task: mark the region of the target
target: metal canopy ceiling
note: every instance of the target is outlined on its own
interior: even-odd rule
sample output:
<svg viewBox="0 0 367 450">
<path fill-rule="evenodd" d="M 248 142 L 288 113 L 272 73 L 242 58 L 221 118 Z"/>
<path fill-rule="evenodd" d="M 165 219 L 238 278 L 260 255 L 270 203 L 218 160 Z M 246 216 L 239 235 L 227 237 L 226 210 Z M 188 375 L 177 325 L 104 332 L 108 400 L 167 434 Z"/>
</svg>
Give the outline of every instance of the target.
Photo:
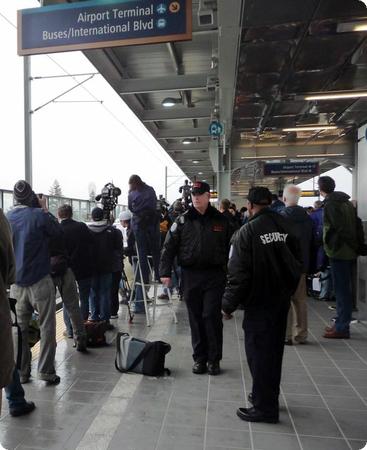
<svg viewBox="0 0 367 450">
<path fill-rule="evenodd" d="M 305 101 L 305 94 L 329 91 L 358 91 L 367 89 L 367 65 L 366 32 L 341 32 L 341 24 L 367 19 L 367 9 L 363 2 L 355 0 L 256 0 L 247 0 L 245 3 L 234 112 L 234 125 L 232 137 L 232 168 L 243 168 L 232 176 L 233 194 L 246 192 L 250 184 L 263 182 L 259 162 L 260 158 L 274 160 L 278 154 L 284 160 L 320 160 L 323 172 L 341 164 L 351 168 L 354 164 L 354 146 L 357 128 L 367 121 L 367 102 L 364 98 L 315 101 Z M 334 130 L 285 132 L 284 128 L 319 124 L 335 124 L 339 127 Z M 274 189 L 280 180 L 265 179 Z"/>
<path fill-rule="evenodd" d="M 363 2 L 355 0 L 214 0 L 193 0 L 193 41 L 84 51 L 86 56 L 147 127 L 169 154 L 190 178 L 198 177 L 211 183 L 216 174 L 232 174 L 232 196 L 245 193 L 252 184 L 268 184 L 273 190 L 284 180 L 263 178 L 261 167 L 264 161 L 291 160 L 319 160 L 324 172 L 340 164 L 352 168 L 354 164 L 354 148 L 357 127 L 364 123 L 367 117 L 367 98 L 323 101 L 305 101 L 305 94 L 314 92 L 367 90 L 367 69 L 366 32 L 340 32 L 340 24 L 367 19 L 367 10 Z M 226 127 L 224 148 L 207 136 L 210 119 L 218 115 Z M 284 127 L 336 123 L 337 130 L 319 131 L 285 132 Z M 198 9 L 213 11 L 214 24 L 202 27 L 198 20 Z M 167 96 L 179 102 L 173 108 L 164 108 L 161 103 Z M 192 142 L 188 145 L 182 144 L 185 138 Z"/>
<path fill-rule="evenodd" d="M 193 41 L 139 46 L 122 47 L 110 49 L 85 51 L 87 57 L 140 119 L 168 153 L 190 179 L 198 178 L 207 179 L 211 184 L 215 173 L 209 158 L 209 139 L 208 131 L 210 120 L 213 113 L 216 99 L 215 87 L 218 74 L 216 59 L 218 44 L 218 30 L 216 20 L 212 26 L 198 26 L 198 10 L 200 6 L 200 0 L 193 0 Z M 168 108 L 161 105 L 165 98 L 173 98 L 178 102 L 174 107 Z M 216 1 L 203 0 L 202 7 L 216 9 Z M 192 142 L 188 145 L 182 144 L 185 138 Z"/>
</svg>

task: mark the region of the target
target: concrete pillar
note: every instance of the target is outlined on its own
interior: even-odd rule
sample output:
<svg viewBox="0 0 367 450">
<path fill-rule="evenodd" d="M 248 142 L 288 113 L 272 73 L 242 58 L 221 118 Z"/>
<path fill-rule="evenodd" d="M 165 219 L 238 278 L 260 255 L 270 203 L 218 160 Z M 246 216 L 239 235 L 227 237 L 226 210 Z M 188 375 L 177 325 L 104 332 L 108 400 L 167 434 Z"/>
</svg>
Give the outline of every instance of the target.
<svg viewBox="0 0 367 450">
<path fill-rule="evenodd" d="M 227 172 L 218 172 L 217 177 L 217 182 L 218 198 L 220 202 L 223 198 L 231 199 L 231 173 L 226 171 Z"/>
</svg>

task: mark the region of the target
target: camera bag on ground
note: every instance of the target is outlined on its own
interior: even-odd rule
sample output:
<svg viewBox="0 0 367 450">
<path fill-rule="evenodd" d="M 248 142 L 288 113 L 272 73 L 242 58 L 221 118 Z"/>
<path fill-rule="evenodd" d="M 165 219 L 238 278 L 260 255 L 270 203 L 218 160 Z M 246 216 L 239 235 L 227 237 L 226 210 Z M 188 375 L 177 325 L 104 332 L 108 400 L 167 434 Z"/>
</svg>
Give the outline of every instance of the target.
<svg viewBox="0 0 367 450">
<path fill-rule="evenodd" d="M 125 333 L 118 333 L 116 340 L 117 351 L 116 355 L 115 364 L 116 369 L 123 373 L 132 372 L 150 376 L 161 376 L 165 374 L 171 375 L 169 369 L 164 367 L 166 354 L 171 350 L 171 346 L 169 344 L 162 341 L 156 341 L 150 342 L 145 340 L 132 337 Z"/>
<path fill-rule="evenodd" d="M 107 345 L 105 334 L 107 330 L 107 326 L 106 322 L 102 321 L 97 322 L 91 321 L 85 321 L 85 327 L 87 338 L 87 347 L 96 347 L 103 346 Z"/>
</svg>

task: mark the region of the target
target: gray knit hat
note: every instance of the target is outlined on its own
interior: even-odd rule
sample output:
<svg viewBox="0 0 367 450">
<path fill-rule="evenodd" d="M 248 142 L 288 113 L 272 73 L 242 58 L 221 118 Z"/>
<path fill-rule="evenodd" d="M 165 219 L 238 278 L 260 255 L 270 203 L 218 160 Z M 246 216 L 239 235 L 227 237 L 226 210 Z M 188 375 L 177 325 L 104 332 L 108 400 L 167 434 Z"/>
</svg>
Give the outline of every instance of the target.
<svg viewBox="0 0 367 450">
<path fill-rule="evenodd" d="M 18 203 L 22 204 L 26 203 L 30 201 L 33 195 L 33 191 L 32 188 L 29 183 L 24 180 L 19 180 L 15 185 L 13 191 L 14 198 Z"/>
</svg>

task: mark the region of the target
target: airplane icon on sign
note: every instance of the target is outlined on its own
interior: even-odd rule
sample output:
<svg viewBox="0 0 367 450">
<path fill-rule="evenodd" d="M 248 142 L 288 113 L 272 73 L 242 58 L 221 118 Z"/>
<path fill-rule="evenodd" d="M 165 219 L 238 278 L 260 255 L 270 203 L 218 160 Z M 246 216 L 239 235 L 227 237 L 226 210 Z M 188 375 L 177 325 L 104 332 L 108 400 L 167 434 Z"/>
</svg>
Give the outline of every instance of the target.
<svg viewBox="0 0 367 450">
<path fill-rule="evenodd" d="M 167 6 L 163 3 L 162 3 L 158 5 L 156 11 L 160 14 L 165 14 L 167 10 Z"/>
</svg>

